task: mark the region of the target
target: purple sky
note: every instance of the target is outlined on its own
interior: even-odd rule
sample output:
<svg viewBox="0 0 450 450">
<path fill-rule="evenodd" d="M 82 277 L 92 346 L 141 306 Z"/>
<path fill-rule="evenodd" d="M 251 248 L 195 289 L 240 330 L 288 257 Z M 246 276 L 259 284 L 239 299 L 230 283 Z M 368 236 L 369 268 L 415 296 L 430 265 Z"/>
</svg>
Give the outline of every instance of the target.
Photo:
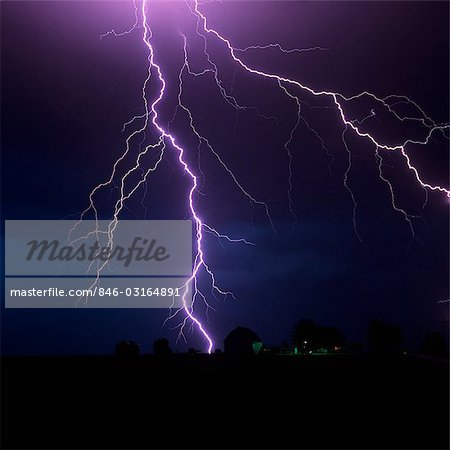
<svg viewBox="0 0 450 450">
<path fill-rule="evenodd" d="M 227 333 L 237 325 L 250 326 L 270 345 L 289 339 L 294 322 L 303 317 L 341 328 L 349 339 L 363 342 L 369 321 L 375 317 L 401 325 L 412 347 L 427 330 L 439 329 L 442 317 L 448 317 L 448 305 L 435 303 L 448 297 L 448 202 L 444 195 L 430 194 L 426 208 L 422 210 L 424 194 L 398 155 L 386 155 L 387 171 L 403 208 L 422 218 L 413 220 L 417 236 L 425 245 L 415 243 L 408 249 L 410 230 L 400 214 L 393 211 L 387 186 L 379 179 L 373 146 L 353 137 L 347 138 L 354 157 L 349 181 L 358 203 L 358 228 L 370 251 L 358 242 L 352 224 L 352 202 L 342 182 L 348 158 L 341 140 L 342 126 L 330 102 L 296 92 L 307 103 L 303 115 L 324 140 L 334 159 L 329 173 L 329 159 L 315 136 L 303 125 L 297 130 L 292 144 L 294 209 L 299 221 L 292 232 L 293 219 L 287 204 L 287 161 L 283 146 L 296 120 L 296 105 L 272 82 L 256 78 L 236 69 L 223 47 L 212 40 L 210 46 L 225 86 L 243 104 L 256 106 L 264 115 L 277 117 L 277 121 L 260 119 L 252 110 L 238 113 L 222 100 L 211 76 L 186 79 L 184 101 L 191 109 L 197 125 L 251 193 L 269 203 L 279 233 L 275 238 L 261 209 L 254 210 L 252 225 L 249 202 L 240 194 L 207 151 L 201 151 L 201 166 L 206 176 L 197 207 L 207 222 L 234 236 L 239 235 L 257 242 L 255 247 L 221 246 L 211 237 L 206 243 L 209 259 L 222 287 L 236 293 L 237 301 L 212 299 L 207 326 L 219 347 Z M 2 9 L 2 119 L 3 219 L 58 219 L 85 209 L 90 189 L 109 176 L 113 161 L 124 151 L 123 123 L 143 111 L 139 92 L 146 74 L 146 52 L 139 29 L 121 38 L 98 38 L 111 29 L 127 30 L 135 20 L 132 2 L 3 2 Z M 245 2 L 235 1 L 208 4 L 202 8 L 213 26 L 237 47 L 278 42 L 285 48 L 321 46 L 327 51 L 285 55 L 274 49 L 247 52 L 244 59 L 250 65 L 293 78 L 316 89 L 336 90 L 348 96 L 367 90 L 381 97 L 394 93 L 406 95 L 418 103 L 436 122 L 448 121 L 448 2 Z M 148 351 L 154 339 L 166 335 L 174 347 L 177 323 L 161 328 L 168 311 L 39 311 L 2 310 L 3 351 L 10 353 L 109 353 L 118 339 L 135 339 Z M 192 67 L 199 69 L 205 64 L 193 28 L 194 20 L 182 2 L 150 3 L 155 51 L 168 83 L 167 96 L 161 106 L 161 116 L 166 123 L 173 116 L 183 55 L 181 31 L 187 35 L 192 49 Z M 187 181 L 176 166 L 175 154 L 170 152 L 160 171 L 148 184 L 148 219 L 185 219 Z M 438 136 L 427 147 L 411 146 L 408 152 L 426 181 L 448 186 L 448 142 Z M 395 141 L 406 133 L 415 135 L 417 128 L 399 127 L 382 115 L 367 126 L 377 137 Z M 198 162 L 197 145 L 187 126 L 186 117 L 180 114 L 173 124 L 173 131 L 188 150 L 187 156 L 192 165 Z M 143 217 L 140 192 L 130 202 L 124 218 Z M 363 117 L 373 106 L 368 102 L 351 106 L 354 116 Z M 102 216 L 106 219 L 112 203 L 107 195 L 98 197 Z M 186 346 L 204 347 L 195 332 Z"/>
</svg>

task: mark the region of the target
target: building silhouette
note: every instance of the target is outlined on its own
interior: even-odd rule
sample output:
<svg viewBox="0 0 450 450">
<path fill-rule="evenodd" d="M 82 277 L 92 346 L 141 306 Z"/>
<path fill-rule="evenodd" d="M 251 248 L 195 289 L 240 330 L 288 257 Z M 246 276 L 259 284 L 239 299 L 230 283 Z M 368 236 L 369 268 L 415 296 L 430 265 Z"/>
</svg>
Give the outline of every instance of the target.
<svg viewBox="0 0 450 450">
<path fill-rule="evenodd" d="M 232 330 L 224 340 L 224 349 L 225 353 L 232 354 L 252 354 L 256 353 L 260 349 L 262 345 L 262 341 L 260 337 L 254 332 L 249 328 L 237 326 L 233 331 Z"/>
</svg>

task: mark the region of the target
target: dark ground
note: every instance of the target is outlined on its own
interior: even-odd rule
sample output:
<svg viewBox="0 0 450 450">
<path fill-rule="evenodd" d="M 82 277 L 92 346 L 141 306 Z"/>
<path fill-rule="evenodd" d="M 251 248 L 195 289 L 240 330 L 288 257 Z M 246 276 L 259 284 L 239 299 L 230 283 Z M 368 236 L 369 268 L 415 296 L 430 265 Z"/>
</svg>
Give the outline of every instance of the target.
<svg viewBox="0 0 450 450">
<path fill-rule="evenodd" d="M 449 363 L 422 359 L 407 355 L 383 357 L 368 355 L 352 356 L 348 355 L 301 357 L 280 356 L 231 359 L 221 355 L 174 355 L 166 359 L 150 356 L 142 356 L 133 360 L 122 360 L 112 357 L 7 357 L 2 359 L 2 448 L 410 448 L 449 448 Z"/>
</svg>

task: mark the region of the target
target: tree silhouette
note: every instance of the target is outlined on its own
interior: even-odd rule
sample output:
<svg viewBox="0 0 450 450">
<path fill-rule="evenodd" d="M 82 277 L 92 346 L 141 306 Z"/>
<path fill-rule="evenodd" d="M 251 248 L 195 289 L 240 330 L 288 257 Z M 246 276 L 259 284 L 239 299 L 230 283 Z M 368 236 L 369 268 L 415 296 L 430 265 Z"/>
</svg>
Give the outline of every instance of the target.
<svg viewBox="0 0 450 450">
<path fill-rule="evenodd" d="M 329 327 L 318 325 L 311 320 L 307 319 L 301 319 L 294 327 L 292 338 L 293 344 L 302 352 L 312 351 L 320 349 L 324 349 L 328 351 L 334 351 L 338 347 L 342 347 L 345 341 L 345 336 L 340 330 L 335 327 Z"/>
<path fill-rule="evenodd" d="M 153 353 L 156 355 L 168 355 L 172 353 L 172 350 L 169 345 L 169 341 L 165 338 L 160 338 L 156 340 L 155 339 L 153 346 Z"/>
<path fill-rule="evenodd" d="M 116 344 L 115 348 L 115 352 L 116 356 L 121 357 L 134 357 L 139 355 L 139 344 L 133 341 L 121 341 Z"/>
<path fill-rule="evenodd" d="M 195 355 L 201 353 L 200 350 L 196 349 L 192 347 L 190 347 L 187 352 L 187 354 L 191 355 Z"/>
<path fill-rule="evenodd" d="M 422 344 L 421 349 L 422 352 L 428 355 L 438 357 L 449 357 L 449 350 L 446 343 L 444 338 L 441 333 L 437 332 L 431 332 L 426 335 Z"/>
<path fill-rule="evenodd" d="M 380 353 L 395 353 L 400 351 L 400 347 L 403 340 L 403 335 L 400 327 L 377 320 L 372 320 L 369 327 L 367 338 L 369 347 L 373 352 Z"/>
</svg>

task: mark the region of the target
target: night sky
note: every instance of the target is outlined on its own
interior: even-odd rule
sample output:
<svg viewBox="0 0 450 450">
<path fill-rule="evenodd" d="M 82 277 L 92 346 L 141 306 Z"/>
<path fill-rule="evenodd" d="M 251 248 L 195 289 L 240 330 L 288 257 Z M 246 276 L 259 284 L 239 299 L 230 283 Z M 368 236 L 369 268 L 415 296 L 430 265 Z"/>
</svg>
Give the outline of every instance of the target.
<svg viewBox="0 0 450 450">
<path fill-rule="evenodd" d="M 222 45 L 211 39 L 210 47 L 226 89 L 243 105 L 256 106 L 264 116 L 274 116 L 277 120 L 260 118 L 253 109 L 237 112 L 221 98 L 212 76 L 185 79 L 183 101 L 191 109 L 196 125 L 252 195 L 268 203 L 276 229 L 275 236 L 261 206 L 253 208 L 204 147 L 197 155 L 198 143 L 189 130 L 186 115 L 179 113 L 170 128 L 187 151 L 188 160 L 205 174 L 197 204 L 199 214 L 207 223 L 234 237 L 244 237 L 257 245 L 221 244 L 209 235 L 205 243 L 208 261 L 223 289 L 233 291 L 238 299 L 211 298 L 206 325 L 218 348 L 229 331 L 238 325 L 251 327 L 270 346 L 290 339 L 292 327 L 301 317 L 341 328 L 349 340 L 364 342 L 369 320 L 376 318 L 402 326 L 408 347 L 415 348 L 426 331 L 440 330 L 442 318 L 448 319 L 448 304 L 436 303 L 448 298 L 448 200 L 444 194 L 431 192 L 424 209 L 425 194 L 398 153 L 384 154 L 388 176 L 398 195 L 398 204 L 416 217 L 413 222 L 417 239 L 411 243 L 411 232 L 402 215 L 392 208 L 388 186 L 380 179 L 373 146 L 349 132 L 347 136 L 353 164 L 348 179 L 358 205 L 355 218 L 364 246 L 358 240 L 352 224 L 352 201 L 343 183 L 348 157 L 341 139 L 343 127 L 330 100 L 291 90 L 304 101 L 303 116 L 324 141 L 332 160 L 303 122 L 292 141 L 294 218 L 288 207 L 287 157 L 283 147 L 296 120 L 296 102 L 282 93 L 275 82 L 238 71 Z M 2 219 L 51 219 L 76 218 L 87 207 L 90 190 L 109 177 L 113 163 L 124 151 L 126 133 L 122 133 L 122 124 L 143 111 L 140 94 L 147 67 L 141 28 L 123 37 L 99 37 L 109 30 L 123 31 L 133 26 L 134 14 L 132 1 L 73 2 L 7 1 L 1 4 Z M 436 122 L 448 122 L 449 112 L 449 2 L 316 2 L 224 1 L 201 6 L 212 26 L 239 48 L 278 42 L 285 48 L 321 46 L 327 50 L 286 55 L 274 49 L 246 52 L 241 58 L 251 66 L 298 80 L 312 88 L 338 91 L 349 96 L 367 90 L 381 97 L 393 94 L 406 95 L 419 104 Z M 154 340 L 165 335 L 180 352 L 189 347 L 205 348 L 197 332 L 188 335 L 188 343 L 175 344 L 177 319 L 163 326 L 168 310 L 5 310 L 2 304 L 2 352 L 14 354 L 111 353 L 117 340 L 130 339 L 140 343 L 143 351 L 150 351 Z M 194 19 L 183 2 L 150 2 L 148 16 L 153 30 L 155 51 L 169 87 L 159 113 L 165 125 L 173 116 L 178 93 L 178 73 L 183 62 L 182 31 L 192 43 L 192 66 L 199 71 L 206 63 L 198 50 L 199 38 L 193 33 Z M 149 181 L 145 201 L 142 189 L 131 198 L 121 218 L 188 219 L 186 198 L 189 181 L 177 165 L 175 152 L 169 147 L 159 171 Z M 448 141 L 436 133 L 428 146 L 407 146 L 408 153 L 425 181 L 448 187 Z M 382 111 L 366 125 L 379 138 L 393 145 L 407 135 L 423 137 L 423 128 L 397 126 Z M 114 188 L 98 196 L 101 218 L 110 218 Z M 360 120 L 375 106 L 369 100 L 347 107 Z M 140 139 L 134 140 L 131 156 L 136 155 Z M 153 96 L 158 86 L 149 86 L 148 95 Z M 205 309 L 199 304 L 198 315 L 205 318 Z M 149 129 L 145 139 L 156 138 Z"/>
</svg>

